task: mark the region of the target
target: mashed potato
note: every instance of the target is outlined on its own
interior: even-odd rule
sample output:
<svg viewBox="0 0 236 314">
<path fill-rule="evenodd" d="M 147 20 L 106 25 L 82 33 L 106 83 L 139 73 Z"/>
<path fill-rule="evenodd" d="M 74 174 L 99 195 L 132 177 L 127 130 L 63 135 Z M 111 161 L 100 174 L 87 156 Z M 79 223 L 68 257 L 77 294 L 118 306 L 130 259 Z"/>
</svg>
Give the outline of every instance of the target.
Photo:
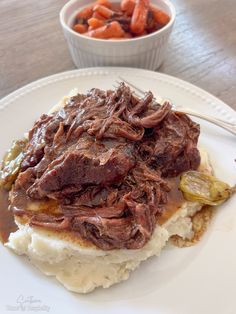
<svg viewBox="0 0 236 314">
<path fill-rule="evenodd" d="M 29 227 L 30 226 L 17 223 L 20 229 L 11 234 L 8 241 L 7 246 L 20 255 L 24 254 L 28 256 L 32 263 L 47 275 L 54 276 L 69 290 L 81 293 L 87 293 L 100 286 L 107 288 L 112 285 L 128 278 L 131 271 L 138 267 L 141 262 L 154 255 L 158 256 L 163 248 L 166 244 L 171 235 L 176 234 L 185 238 L 190 238 L 192 235 L 192 224 L 191 220 L 188 216 L 198 211 L 202 206 L 197 203 L 192 203 L 186 202 L 182 207 L 165 225 L 157 226 L 155 231 L 151 239 L 142 249 L 136 250 L 130 250 L 126 249 L 106 251 L 91 247 L 82 247 L 69 241 L 58 238 L 50 232 Z"/>
</svg>

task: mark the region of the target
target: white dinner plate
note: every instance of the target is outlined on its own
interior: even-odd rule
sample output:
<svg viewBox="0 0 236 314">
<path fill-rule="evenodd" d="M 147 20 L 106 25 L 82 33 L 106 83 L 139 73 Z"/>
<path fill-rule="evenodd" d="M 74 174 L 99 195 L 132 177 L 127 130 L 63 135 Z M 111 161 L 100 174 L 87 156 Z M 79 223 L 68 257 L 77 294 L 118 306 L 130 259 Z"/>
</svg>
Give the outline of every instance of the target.
<svg viewBox="0 0 236 314">
<path fill-rule="evenodd" d="M 129 279 L 108 289 L 100 288 L 89 294 L 83 295 L 72 293 L 68 291 L 52 277 L 47 277 L 32 266 L 25 258 L 16 255 L 1 245 L 0 250 L 0 313 L 9 313 L 13 312 L 67 314 L 119 313 L 192 314 L 236 314 L 236 197 L 234 196 L 222 206 L 218 210 L 207 232 L 199 243 L 193 247 L 181 249 L 172 247 L 165 248 L 159 258 L 154 257 L 145 262 L 135 271 L 131 275 Z M 79 91 L 83 92 L 94 87 L 105 89 L 111 88 L 117 76 L 121 75 L 146 90 L 151 90 L 165 98 L 170 99 L 174 104 L 186 106 L 206 114 L 212 115 L 232 122 L 236 120 L 236 113 L 223 102 L 202 90 L 188 83 L 170 76 L 143 70 L 124 68 L 92 68 L 62 73 L 48 77 L 32 83 L 16 91 L 0 101 L 0 156 L 4 153 L 10 145 L 13 139 L 21 138 L 24 132 L 30 128 L 37 117 L 46 112 L 74 87 L 78 87 Z M 215 169 L 216 176 L 232 185 L 236 183 L 236 138 L 222 129 L 203 121 L 197 120 L 201 125 L 200 145 L 207 149 Z"/>
</svg>

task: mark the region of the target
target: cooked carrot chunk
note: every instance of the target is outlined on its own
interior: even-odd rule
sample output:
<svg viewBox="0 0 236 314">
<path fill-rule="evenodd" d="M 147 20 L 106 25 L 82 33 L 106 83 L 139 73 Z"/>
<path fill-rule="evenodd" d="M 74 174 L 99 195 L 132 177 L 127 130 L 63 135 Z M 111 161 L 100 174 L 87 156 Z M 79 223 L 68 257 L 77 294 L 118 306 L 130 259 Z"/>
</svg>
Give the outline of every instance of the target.
<svg viewBox="0 0 236 314">
<path fill-rule="evenodd" d="M 107 19 L 105 18 L 100 14 L 98 12 L 94 12 L 92 16 L 94 18 L 104 21 Z"/>
<path fill-rule="evenodd" d="M 88 20 L 88 24 L 92 29 L 96 29 L 100 27 L 104 26 L 104 22 L 101 20 L 93 17 Z"/>
<path fill-rule="evenodd" d="M 149 7 L 149 0 L 137 0 L 132 17 L 131 24 L 131 31 L 136 34 L 140 34 L 143 33 L 146 27 L 147 22 L 147 18 Z"/>
<path fill-rule="evenodd" d="M 77 32 L 82 34 L 86 32 L 87 32 L 88 28 L 88 26 L 83 24 L 76 24 L 73 26 L 73 30 Z"/>
<path fill-rule="evenodd" d="M 110 1 L 106 0 L 97 0 L 96 3 L 97 4 L 102 5 L 110 9 L 112 8 L 112 3 Z"/>
<path fill-rule="evenodd" d="M 92 5 L 94 4 L 90 5 L 86 7 L 77 13 L 77 17 L 76 15 L 77 19 L 83 18 L 81 19 L 87 19 L 91 17 L 93 13 L 93 9 L 94 5 Z"/>
<path fill-rule="evenodd" d="M 127 15 L 132 16 L 135 6 L 135 0 L 122 0 L 121 3 L 121 10 L 125 12 L 126 12 Z"/>
<path fill-rule="evenodd" d="M 102 16 L 107 19 L 111 18 L 114 14 L 114 11 L 111 10 L 104 6 L 100 5 L 95 5 L 93 9 L 94 12 L 96 12 Z"/>
<path fill-rule="evenodd" d="M 151 10 L 153 14 L 154 18 L 158 24 L 165 25 L 170 21 L 170 17 L 164 12 L 155 7 L 156 6 L 150 5 Z"/>
<path fill-rule="evenodd" d="M 125 33 L 122 28 L 120 24 L 116 21 L 109 23 L 108 24 L 104 26 L 88 32 L 87 35 L 94 38 L 106 39 L 113 38 L 118 38 L 123 37 Z"/>
</svg>

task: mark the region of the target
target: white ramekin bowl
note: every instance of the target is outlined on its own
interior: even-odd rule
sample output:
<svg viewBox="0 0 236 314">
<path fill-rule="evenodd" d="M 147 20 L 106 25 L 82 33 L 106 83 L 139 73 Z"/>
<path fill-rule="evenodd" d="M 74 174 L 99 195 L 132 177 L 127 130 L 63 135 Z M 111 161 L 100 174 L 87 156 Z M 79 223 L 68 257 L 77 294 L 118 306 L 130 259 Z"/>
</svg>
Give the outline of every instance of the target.
<svg viewBox="0 0 236 314">
<path fill-rule="evenodd" d="M 154 70 L 158 68 L 163 62 L 165 54 L 170 33 L 171 33 L 176 16 L 174 6 L 167 0 L 152 0 L 151 2 L 168 14 L 171 18 L 168 24 L 160 30 L 146 36 L 132 39 L 122 40 L 105 40 L 89 38 L 73 31 L 71 28 L 74 22 L 75 16 L 79 9 L 91 2 L 87 0 L 69 0 L 60 11 L 60 20 L 65 37 L 67 41 L 72 58 L 77 68 L 103 66 L 122 66 L 144 68 Z M 111 2 L 118 2 L 121 0 L 111 0 Z"/>
</svg>

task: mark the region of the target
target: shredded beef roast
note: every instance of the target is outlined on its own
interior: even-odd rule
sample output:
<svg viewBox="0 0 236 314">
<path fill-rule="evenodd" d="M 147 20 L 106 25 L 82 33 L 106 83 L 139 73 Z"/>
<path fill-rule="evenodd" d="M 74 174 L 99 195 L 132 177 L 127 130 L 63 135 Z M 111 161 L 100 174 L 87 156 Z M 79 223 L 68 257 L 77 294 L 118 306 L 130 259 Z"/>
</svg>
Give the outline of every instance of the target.
<svg viewBox="0 0 236 314">
<path fill-rule="evenodd" d="M 21 171 L 14 185 L 12 208 L 16 215 L 26 214 L 30 219 L 30 225 L 57 230 L 67 230 L 72 231 L 104 250 L 119 248 L 137 249 L 143 247 L 150 238 L 156 225 L 158 215 L 164 211 L 170 189 L 168 178 L 177 176 L 186 170 L 195 169 L 199 166 L 200 160 L 197 144 L 199 133 L 199 126 L 184 114 L 172 111 L 170 103 L 166 102 L 162 106 L 156 103 L 150 91 L 141 99 L 137 98 L 123 82 L 115 91 L 104 91 L 97 89 L 92 89 L 85 95 L 80 94 L 69 99 L 64 108 L 50 115 L 42 115 L 29 133 L 29 142 L 25 150 L 25 156 L 21 167 Z M 23 193 L 28 200 L 41 200 L 46 202 L 50 199 L 57 201 L 59 213 L 44 212 L 37 212 L 16 208 Z"/>
</svg>

